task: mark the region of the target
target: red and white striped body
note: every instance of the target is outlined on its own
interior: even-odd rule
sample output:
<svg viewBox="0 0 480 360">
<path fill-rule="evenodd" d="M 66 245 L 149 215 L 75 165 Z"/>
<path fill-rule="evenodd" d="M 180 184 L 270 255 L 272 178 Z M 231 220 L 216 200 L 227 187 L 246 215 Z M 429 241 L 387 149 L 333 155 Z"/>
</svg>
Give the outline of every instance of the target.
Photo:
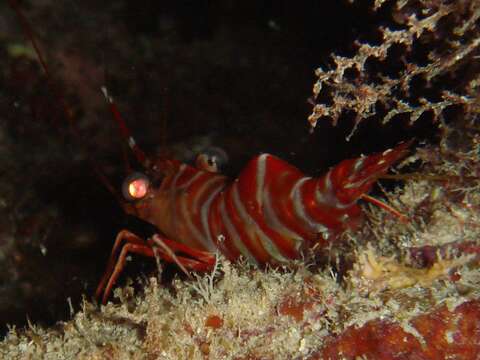
<svg viewBox="0 0 480 360">
<path fill-rule="evenodd" d="M 137 216 L 155 225 L 167 237 L 195 249 L 212 252 L 219 251 L 233 261 L 242 256 L 254 263 L 284 263 L 300 257 L 303 251 L 318 242 L 332 241 L 340 231 L 360 225 L 361 213 L 357 201 L 391 165 L 405 154 L 407 144 L 403 144 L 383 153 L 344 161 L 331 169 L 324 176 L 317 178 L 308 177 L 295 167 L 270 154 L 261 154 L 250 161 L 237 179 L 231 181 L 222 175 L 202 170 L 174 161 L 168 161 L 168 170 L 162 165 L 164 177 L 159 188 L 150 188 L 148 196 L 134 204 Z"/>
</svg>

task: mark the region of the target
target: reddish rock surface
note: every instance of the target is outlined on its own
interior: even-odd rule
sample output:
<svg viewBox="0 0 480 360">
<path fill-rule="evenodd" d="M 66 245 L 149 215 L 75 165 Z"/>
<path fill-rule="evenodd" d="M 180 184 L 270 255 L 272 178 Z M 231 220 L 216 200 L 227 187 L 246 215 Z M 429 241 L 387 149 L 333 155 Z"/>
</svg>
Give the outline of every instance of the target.
<svg viewBox="0 0 480 360">
<path fill-rule="evenodd" d="M 371 359 L 460 359 L 464 360 L 480 358 L 480 300 L 472 300 L 458 306 L 454 311 L 450 311 L 446 306 L 437 309 L 428 314 L 418 316 L 408 323 L 412 328 L 407 332 L 408 326 L 381 320 L 373 320 L 359 328 L 351 327 L 335 338 L 331 339 L 321 351 L 313 355 L 310 359 L 355 359 L 362 356 Z"/>
</svg>

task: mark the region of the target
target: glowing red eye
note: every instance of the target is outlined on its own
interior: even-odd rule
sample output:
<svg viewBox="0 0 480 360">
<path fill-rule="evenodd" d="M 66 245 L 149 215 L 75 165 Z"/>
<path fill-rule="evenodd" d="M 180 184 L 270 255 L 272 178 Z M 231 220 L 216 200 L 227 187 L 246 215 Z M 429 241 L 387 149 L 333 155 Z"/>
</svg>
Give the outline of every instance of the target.
<svg viewBox="0 0 480 360">
<path fill-rule="evenodd" d="M 149 186 L 149 180 L 144 174 L 136 173 L 129 176 L 125 181 L 123 185 L 123 194 L 127 200 L 135 200 L 142 199 L 147 194 Z"/>
<path fill-rule="evenodd" d="M 137 199 L 145 196 L 148 188 L 148 186 L 147 182 L 143 179 L 138 179 L 131 182 L 128 187 L 128 191 L 130 196 Z"/>
</svg>

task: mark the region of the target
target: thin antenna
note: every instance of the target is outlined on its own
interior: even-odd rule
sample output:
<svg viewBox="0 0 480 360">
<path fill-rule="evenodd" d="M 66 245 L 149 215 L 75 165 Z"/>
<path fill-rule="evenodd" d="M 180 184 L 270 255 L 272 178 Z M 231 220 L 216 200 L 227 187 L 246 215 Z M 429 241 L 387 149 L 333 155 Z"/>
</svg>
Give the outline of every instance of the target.
<svg viewBox="0 0 480 360">
<path fill-rule="evenodd" d="M 128 145 L 134 154 L 137 160 L 146 168 L 150 168 L 150 162 L 145 154 L 139 147 L 136 143 L 130 131 L 127 126 L 125 121 L 121 115 L 113 99 L 109 94 L 106 86 L 102 86 L 101 89 L 102 92 L 109 105 L 112 114 L 114 119 L 117 123 L 122 137 L 126 140 Z"/>
<path fill-rule="evenodd" d="M 63 108 L 65 116 L 69 124 L 70 130 L 75 137 L 81 138 L 77 130 L 72 112 L 61 92 L 57 90 L 47 64 L 38 44 L 33 31 L 28 21 L 20 9 L 16 0 L 8 0 L 9 5 L 13 9 L 21 23 L 21 27 L 25 35 L 32 45 L 46 77 L 47 84 L 55 97 L 61 104 Z M 123 202 L 117 192 L 100 169 L 95 160 L 87 154 L 87 159 L 96 175 L 112 195 L 121 203 Z"/>
<path fill-rule="evenodd" d="M 53 81 L 48 67 L 44 57 L 36 40 L 33 29 L 31 27 L 28 21 L 20 9 L 18 5 L 16 0 L 8 0 L 10 7 L 13 9 L 20 21 L 22 30 L 27 38 L 31 43 L 34 49 L 41 67 L 45 74 L 47 80 L 47 84 L 50 89 L 54 95 L 59 101 L 63 109 L 69 123 L 72 132 L 76 133 L 74 126 L 74 118 L 72 112 L 70 108 L 66 102 L 61 92 L 58 91 Z"/>
<path fill-rule="evenodd" d="M 160 142 L 161 144 L 161 152 L 165 152 L 167 148 L 167 144 L 168 122 L 169 106 L 170 102 L 169 95 L 169 91 L 167 87 L 165 87 L 163 93 L 163 102 L 161 128 L 162 130 Z"/>
</svg>

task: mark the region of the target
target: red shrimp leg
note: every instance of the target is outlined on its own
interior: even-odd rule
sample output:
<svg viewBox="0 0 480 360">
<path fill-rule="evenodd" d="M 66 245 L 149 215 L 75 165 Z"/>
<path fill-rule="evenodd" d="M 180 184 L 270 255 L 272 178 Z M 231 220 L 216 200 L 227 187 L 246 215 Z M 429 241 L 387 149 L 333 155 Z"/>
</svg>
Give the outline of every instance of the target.
<svg viewBox="0 0 480 360">
<path fill-rule="evenodd" d="M 107 300 L 112 289 L 125 264 L 126 258 L 129 253 L 134 253 L 142 255 L 149 257 L 153 257 L 155 256 L 152 248 L 147 245 L 131 243 L 128 243 L 123 246 L 120 254 L 110 277 L 106 286 L 102 299 L 102 304 L 106 304 Z M 100 286 L 97 290 L 97 297 L 101 291 Z"/>
<path fill-rule="evenodd" d="M 371 203 L 385 210 L 398 218 L 399 218 L 400 221 L 404 223 L 408 223 L 409 221 L 408 217 L 401 213 L 397 210 L 385 203 L 373 197 L 366 194 L 362 194 L 360 198 Z"/>
<path fill-rule="evenodd" d="M 105 286 L 107 282 L 111 278 L 115 267 L 118 262 L 118 258 L 117 253 L 119 249 L 125 246 L 124 242 L 134 244 L 145 246 L 145 242 L 139 237 L 131 232 L 127 230 L 122 230 L 117 234 L 105 272 L 96 290 L 95 297 L 97 300 L 105 289 L 105 293 L 109 293 L 111 289 L 106 288 Z"/>
<path fill-rule="evenodd" d="M 172 250 L 175 252 L 181 252 L 199 261 L 213 266 L 215 262 L 215 255 L 207 251 L 203 251 L 195 249 L 183 244 L 169 239 L 161 236 L 159 234 L 155 234 L 150 241 L 152 241 L 154 245 L 159 245 L 159 240 L 161 241 Z"/>
<path fill-rule="evenodd" d="M 156 234 L 145 243 L 140 237 L 127 230 L 121 230 L 116 238 L 106 270 L 97 288 L 95 297 L 99 299 L 103 291 L 102 303 L 105 304 L 114 285 L 124 267 L 128 253 L 134 253 L 149 257 L 156 257 L 155 251 L 162 260 L 175 263 L 189 276 L 188 269 L 199 271 L 205 271 L 213 267 L 215 260 L 215 256 L 209 252 L 196 250 L 189 247 Z M 180 252 L 192 257 L 177 256 L 175 252 Z M 121 249 L 119 257 L 117 254 L 119 249 Z"/>
</svg>

